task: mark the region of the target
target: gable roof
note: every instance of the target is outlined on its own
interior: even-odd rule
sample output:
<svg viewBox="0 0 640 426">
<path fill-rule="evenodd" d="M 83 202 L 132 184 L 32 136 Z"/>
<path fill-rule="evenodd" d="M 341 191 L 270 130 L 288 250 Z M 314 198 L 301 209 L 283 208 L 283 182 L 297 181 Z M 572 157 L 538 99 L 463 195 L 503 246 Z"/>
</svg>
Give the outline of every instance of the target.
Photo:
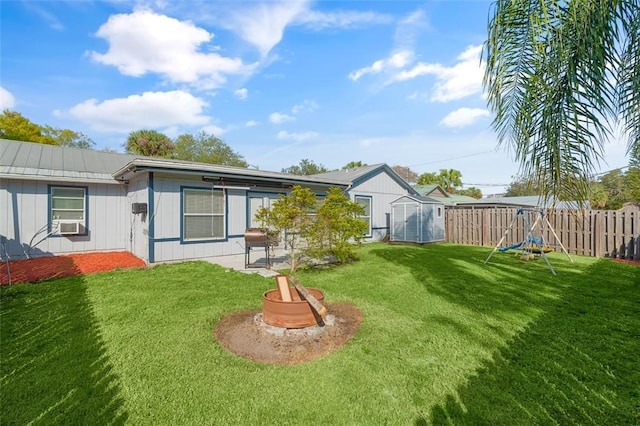
<svg viewBox="0 0 640 426">
<path fill-rule="evenodd" d="M 414 185 L 414 189 L 420 194 L 425 196 L 440 197 L 448 197 L 451 195 L 446 193 L 446 192 L 440 185 L 436 184 L 431 184 L 427 185 Z"/>
<path fill-rule="evenodd" d="M 385 163 L 370 165 L 349 169 L 338 170 L 319 174 L 311 175 L 313 177 L 336 180 L 340 181 L 351 186 L 355 186 L 367 180 L 380 173 L 386 173 L 402 187 L 408 191 L 408 193 L 418 195 L 414 188 L 391 168 Z"/>
<path fill-rule="evenodd" d="M 411 195 L 404 195 L 400 197 L 393 201 L 391 203 L 395 203 L 403 199 L 410 199 L 421 203 L 428 204 L 444 204 L 444 200 L 438 197 L 432 197 L 420 195 L 413 195 L 409 194 Z"/>
</svg>

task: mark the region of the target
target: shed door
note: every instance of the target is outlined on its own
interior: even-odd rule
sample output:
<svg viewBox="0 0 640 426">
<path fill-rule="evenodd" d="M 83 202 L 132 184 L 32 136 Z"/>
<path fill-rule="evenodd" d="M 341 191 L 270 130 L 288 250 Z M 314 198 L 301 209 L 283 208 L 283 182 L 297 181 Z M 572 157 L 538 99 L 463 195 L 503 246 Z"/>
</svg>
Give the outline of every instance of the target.
<svg viewBox="0 0 640 426">
<path fill-rule="evenodd" d="M 419 232 L 418 205 L 413 203 L 411 204 L 396 204 L 392 206 L 393 218 L 392 240 L 397 241 L 409 241 L 418 242 Z"/>
</svg>

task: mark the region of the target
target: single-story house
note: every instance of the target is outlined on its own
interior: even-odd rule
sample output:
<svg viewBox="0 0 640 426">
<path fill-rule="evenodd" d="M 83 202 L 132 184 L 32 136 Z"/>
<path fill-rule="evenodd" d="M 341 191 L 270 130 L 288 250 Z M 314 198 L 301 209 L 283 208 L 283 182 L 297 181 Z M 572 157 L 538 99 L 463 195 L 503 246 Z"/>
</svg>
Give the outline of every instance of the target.
<svg viewBox="0 0 640 426">
<path fill-rule="evenodd" d="M 244 235 L 246 228 L 256 226 L 254 215 L 259 207 L 269 207 L 273 201 L 296 185 L 308 187 L 321 197 L 331 187 L 341 188 L 354 200 L 364 205 L 368 213 L 363 219 L 369 222 L 369 240 L 381 239 L 389 232 L 390 202 L 400 196 L 416 192 L 387 165 L 370 166 L 358 170 L 311 176 L 302 176 L 258 170 L 55 146 L 0 139 L 0 204 L 2 211 L 0 218 L 0 256 L 9 255 L 12 259 L 57 254 L 98 251 L 129 251 L 150 263 L 194 259 L 244 253 Z"/>
<path fill-rule="evenodd" d="M 311 176 L 341 182 L 347 186 L 346 192 L 350 195 L 351 199 L 359 203 L 365 207 L 365 213 L 369 221 L 369 232 L 367 237 L 372 240 L 382 240 L 390 234 L 391 226 L 391 203 L 399 197 L 405 195 L 419 195 L 408 182 L 401 177 L 390 167 L 386 164 L 377 164 L 348 169 L 339 170 Z"/>
</svg>

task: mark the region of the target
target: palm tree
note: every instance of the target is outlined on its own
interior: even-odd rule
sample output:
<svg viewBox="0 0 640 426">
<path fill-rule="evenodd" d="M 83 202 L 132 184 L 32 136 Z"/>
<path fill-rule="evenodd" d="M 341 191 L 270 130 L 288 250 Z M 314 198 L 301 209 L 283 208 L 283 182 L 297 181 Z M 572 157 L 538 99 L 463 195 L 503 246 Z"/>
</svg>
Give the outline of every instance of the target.
<svg viewBox="0 0 640 426">
<path fill-rule="evenodd" d="M 613 135 L 616 126 L 620 126 L 622 136 L 628 138 L 629 152 L 640 146 L 640 0 L 496 0 L 490 14 L 488 39 L 483 52 L 487 62 L 484 79 L 489 106 L 495 114 L 494 124 L 500 144 L 508 144 L 521 166 L 523 174 L 529 176 L 540 188 L 543 196 L 586 201 L 589 195 L 588 183 L 602 157 L 604 142 Z"/>
<path fill-rule="evenodd" d="M 171 157 L 174 149 L 174 145 L 170 138 L 163 134 L 154 130 L 143 129 L 141 130 L 134 131 L 129 134 L 126 145 L 126 153 L 135 154 L 147 156 L 169 158 Z"/>
</svg>

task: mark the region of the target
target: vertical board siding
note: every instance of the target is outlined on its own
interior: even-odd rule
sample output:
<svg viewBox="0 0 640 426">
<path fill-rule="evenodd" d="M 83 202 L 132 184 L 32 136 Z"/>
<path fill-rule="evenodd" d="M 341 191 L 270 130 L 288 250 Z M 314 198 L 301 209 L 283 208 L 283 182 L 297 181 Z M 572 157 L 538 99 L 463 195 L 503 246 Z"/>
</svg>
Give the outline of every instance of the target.
<svg viewBox="0 0 640 426">
<path fill-rule="evenodd" d="M 553 230 L 569 253 L 573 254 L 596 257 L 612 257 L 636 260 L 640 260 L 640 211 L 621 211 L 587 210 L 581 213 L 573 210 L 557 210 L 544 215 L 535 232 L 535 236 L 542 236 L 546 244 L 561 252 L 560 244 L 556 241 Z M 446 241 L 452 243 L 495 247 L 504 235 L 503 247 L 525 240 L 529 228 L 535 219 L 533 214 L 529 225 L 522 215 L 517 215 L 518 208 L 451 208 L 445 210 L 446 220 Z M 507 231 L 512 224 L 511 230 Z"/>
<path fill-rule="evenodd" d="M 127 242 L 129 238 L 128 221 L 125 216 L 128 204 L 127 198 L 122 196 L 124 188 L 120 185 L 65 182 L 56 183 L 57 186 L 74 186 L 87 188 L 88 208 L 86 214 L 86 235 L 48 235 L 49 209 L 49 182 L 12 179 L 6 179 L 0 186 L 0 200 L 6 208 L 3 219 L 0 223 L 0 234 L 4 239 L 4 243 L 10 256 L 15 259 L 53 254 L 60 254 L 89 251 L 116 251 L 128 249 Z"/>
</svg>

